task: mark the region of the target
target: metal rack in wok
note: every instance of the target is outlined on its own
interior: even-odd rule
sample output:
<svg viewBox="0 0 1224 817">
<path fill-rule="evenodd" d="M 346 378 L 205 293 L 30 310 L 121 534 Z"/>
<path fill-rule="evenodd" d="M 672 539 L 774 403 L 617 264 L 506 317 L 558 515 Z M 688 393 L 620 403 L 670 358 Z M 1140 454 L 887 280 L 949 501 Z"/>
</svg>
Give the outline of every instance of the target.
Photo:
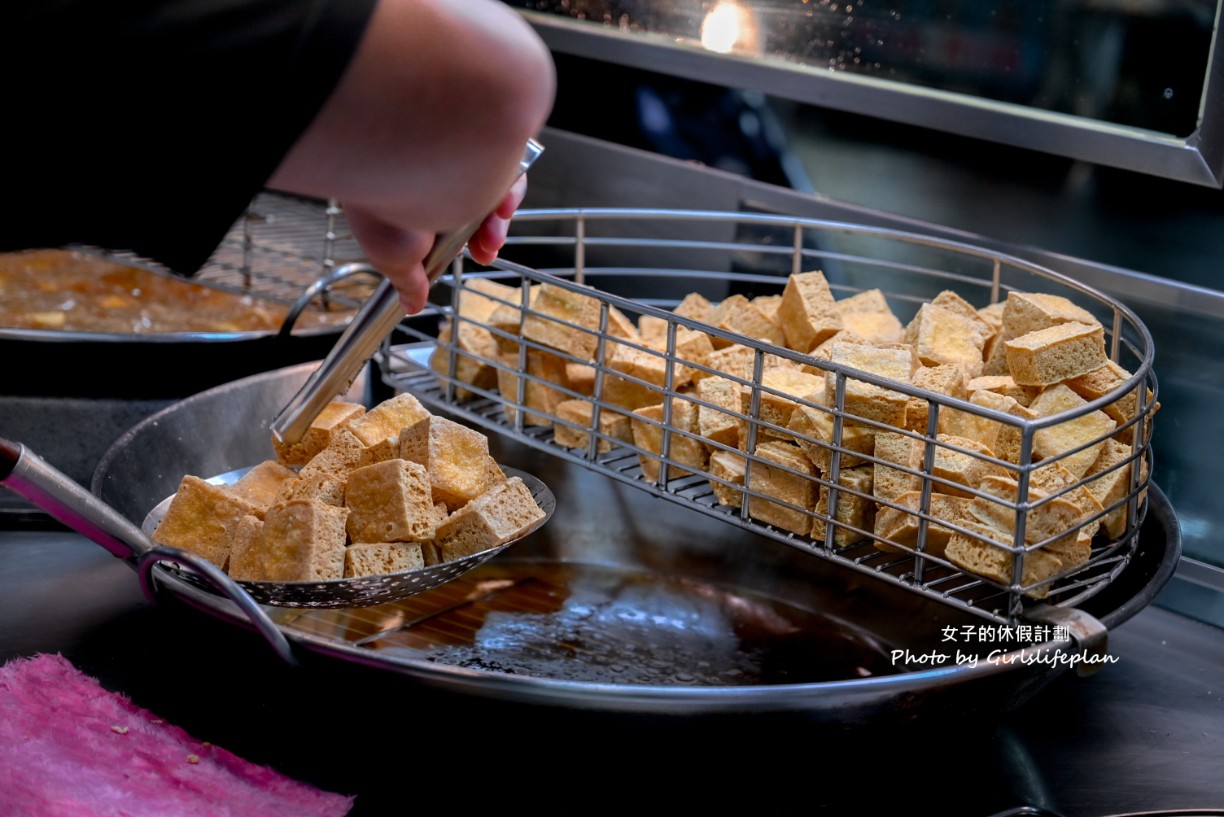
<svg viewBox="0 0 1224 817">
<path fill-rule="evenodd" d="M 1106 587 L 1124 568 L 1136 550 L 1150 472 L 1152 416 L 1158 406 L 1152 337 L 1136 316 L 1118 301 L 1043 267 L 976 246 L 887 229 L 775 215 L 691 211 L 563 209 L 520 212 L 502 258 L 488 269 L 460 261 L 433 289 L 443 327 L 436 335 L 407 327 L 416 342 L 385 347 L 381 367 L 385 382 L 480 426 L 813 555 L 1005 624 L 1017 623 L 1041 609 L 1073 607 Z M 878 288 L 904 324 L 923 302 L 949 289 L 977 307 L 1002 301 L 1010 291 L 1061 294 L 1101 321 L 1108 356 L 1131 376 L 1118 390 L 1052 416 L 1027 419 L 798 352 L 676 314 L 671 310 L 693 291 L 714 303 L 737 294 L 750 298 L 780 295 L 790 273 L 824 271 L 835 299 Z M 1110 515 L 1115 536 L 1093 535 L 1087 562 L 1026 582 L 1024 564 L 1052 542 L 1025 540 L 1025 520 L 1045 503 L 1083 489 L 1102 475 L 1084 476 L 1054 492 L 1030 493 L 1027 486 L 1036 469 L 1105 441 L 1097 438 L 1038 462 L 1032 452 L 1035 435 L 1120 402 L 1133 395 L 1134 409 L 1108 436 L 1127 444 L 1125 496 L 1115 496 L 1098 512 L 1075 522 L 1090 532 Z M 927 545 L 934 525 L 971 535 L 959 520 L 940 517 L 930 498 L 953 488 L 933 464 L 945 449 L 980 460 L 1015 477 L 1020 489 L 1012 503 L 958 483 L 954 492 L 999 503 L 1015 520 L 1013 540 L 996 543 L 1012 564 L 1011 581 L 964 570 Z M 1007 426 L 1020 439 L 1018 462 L 963 448 L 939 435 L 939 415 L 961 412 Z M 925 423 L 907 430 L 857 415 L 846 408 L 846 390 L 866 385 L 904 395 L 925 414 Z M 751 350 L 751 367 L 737 376 L 679 352 L 678 338 L 686 329 L 704 333 L 721 345 L 736 344 Z M 900 506 L 843 477 L 853 469 L 899 468 L 920 486 L 920 504 Z M 902 434 L 923 447 L 920 465 L 903 465 L 849 443 L 853 428 Z M 544 284 L 598 304 L 598 319 L 569 322 L 536 309 L 530 295 Z M 779 360 L 823 374 L 834 399 L 778 391 L 763 374 Z M 459 302 L 481 277 L 509 287 L 489 297 L 515 317 L 510 323 L 466 318 Z M 524 336 L 523 325 L 540 320 L 593 339 L 594 352 L 586 358 Z M 829 432 L 813 437 L 761 414 L 765 400 L 780 400 L 826 417 Z M 692 372 L 732 379 L 743 397 L 739 410 L 708 402 L 680 383 Z M 767 440 L 802 442 L 822 455 L 820 468 L 808 471 L 762 455 Z M 725 412 L 740 426 L 735 445 L 701 436 L 687 418 L 693 410 Z M 917 538 L 897 542 L 874 530 L 874 516 L 888 508 L 912 515 Z M 646 379 L 610 361 L 617 344 L 655 361 L 664 376 Z M 654 396 L 660 409 L 642 414 L 609 399 L 613 382 Z M 663 344 L 635 343 L 616 327 L 619 317 L 663 327 Z M 542 371 L 539 360 L 583 370 L 588 388 Z M 772 489 L 776 479 L 811 483 L 802 505 Z M 742 462 L 743 473 L 734 476 L 710 463 L 732 456 Z M 560 411 L 561 400 L 587 404 L 584 420 Z M 495 348 L 472 343 L 473 330 L 493 336 Z M 636 434 L 604 421 L 628 416 Z M 486 373 L 478 379 L 465 374 L 475 366 Z M 800 525 L 776 521 L 781 517 L 805 519 Z"/>
<path fill-rule="evenodd" d="M 377 275 L 357 275 L 349 262 L 361 261 L 365 256 L 352 235 L 341 207 L 336 202 L 304 198 L 265 189 L 256 195 L 193 279 L 219 289 L 292 307 L 287 325 L 291 327 L 302 310 L 313 309 L 351 312 L 359 308 L 381 277 Z M 115 250 L 107 256 L 160 270 L 160 265 L 130 253 Z"/>
</svg>

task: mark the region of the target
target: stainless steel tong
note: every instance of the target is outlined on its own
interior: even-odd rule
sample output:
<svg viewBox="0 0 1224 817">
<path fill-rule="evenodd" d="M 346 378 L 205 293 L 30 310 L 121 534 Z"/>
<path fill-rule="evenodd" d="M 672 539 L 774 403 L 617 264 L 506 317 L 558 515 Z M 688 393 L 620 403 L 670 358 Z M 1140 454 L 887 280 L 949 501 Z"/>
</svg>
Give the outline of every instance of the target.
<svg viewBox="0 0 1224 817">
<path fill-rule="evenodd" d="M 389 280 L 384 279 L 352 320 L 324 361 L 271 423 L 271 432 L 278 441 L 291 444 L 300 440 L 316 417 L 329 402 L 349 388 L 362 369 L 405 315 L 396 291 Z M 460 253 L 482 222 L 483 217 L 452 232 L 439 236 L 423 264 L 431 285 Z M 526 171 L 544 149 L 536 140 L 529 140 L 520 163 L 520 175 Z"/>
</svg>

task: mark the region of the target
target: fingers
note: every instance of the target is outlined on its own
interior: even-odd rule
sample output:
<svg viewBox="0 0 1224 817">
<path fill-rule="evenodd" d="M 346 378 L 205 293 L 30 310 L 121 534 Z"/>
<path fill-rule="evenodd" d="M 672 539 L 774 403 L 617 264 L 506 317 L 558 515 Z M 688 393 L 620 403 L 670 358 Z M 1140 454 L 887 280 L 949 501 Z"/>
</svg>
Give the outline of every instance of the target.
<svg viewBox="0 0 1224 817">
<path fill-rule="evenodd" d="M 354 238 L 361 247 L 368 261 L 390 280 L 397 291 L 407 313 L 415 314 L 426 306 L 430 285 L 422 262 L 434 245 L 435 235 L 427 231 L 402 229 L 393 225 L 362 207 L 349 205 L 344 210 Z M 526 176 L 520 176 L 495 208 L 484 220 L 468 242 L 468 250 L 474 260 L 482 264 L 493 263 L 506 239 L 511 219 L 525 196 L 527 187 Z"/>
<path fill-rule="evenodd" d="M 361 247 L 368 261 L 390 281 L 397 291 L 407 314 L 415 314 L 423 309 L 427 301 L 429 285 L 422 261 L 433 246 L 435 235 L 429 232 L 402 229 L 389 224 L 359 207 L 345 207 L 345 214 L 354 238 Z"/>
<path fill-rule="evenodd" d="M 488 264 L 495 260 L 506 239 L 512 217 L 525 197 L 527 186 L 527 176 L 523 175 L 518 177 L 507 193 L 495 208 L 482 223 L 468 242 L 468 251 L 474 260 L 482 264 Z"/>
</svg>

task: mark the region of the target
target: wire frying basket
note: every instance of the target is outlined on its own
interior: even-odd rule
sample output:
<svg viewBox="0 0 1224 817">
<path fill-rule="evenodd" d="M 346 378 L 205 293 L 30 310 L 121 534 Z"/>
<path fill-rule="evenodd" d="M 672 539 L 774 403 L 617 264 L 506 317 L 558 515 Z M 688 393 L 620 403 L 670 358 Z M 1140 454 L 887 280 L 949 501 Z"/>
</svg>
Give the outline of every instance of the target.
<svg viewBox="0 0 1224 817">
<path fill-rule="evenodd" d="M 442 321 L 436 334 L 404 325 L 413 342 L 383 348 L 383 381 L 473 423 L 800 550 L 1002 623 L 1016 623 L 1037 605 L 1073 607 L 1116 578 L 1135 551 L 1150 475 L 1152 418 L 1158 408 L 1152 337 L 1136 315 L 1119 302 L 1052 270 L 978 246 L 882 228 L 766 214 L 642 209 L 569 209 L 521 211 L 501 258 L 489 269 L 460 260 L 433 288 Z M 1056 302 L 1061 312 L 1040 318 L 1050 325 L 1072 322 L 1093 327 L 1106 363 L 1091 373 L 1038 387 L 1018 385 L 990 350 L 1007 341 L 1009 300 Z M 842 321 L 842 331 L 811 349 L 793 348 L 777 318 L 791 280 L 819 270 Z M 979 362 L 946 361 L 923 345 L 941 330 L 931 306 L 967 309 L 983 323 Z M 847 318 L 869 302 L 878 318 Z"/>
</svg>

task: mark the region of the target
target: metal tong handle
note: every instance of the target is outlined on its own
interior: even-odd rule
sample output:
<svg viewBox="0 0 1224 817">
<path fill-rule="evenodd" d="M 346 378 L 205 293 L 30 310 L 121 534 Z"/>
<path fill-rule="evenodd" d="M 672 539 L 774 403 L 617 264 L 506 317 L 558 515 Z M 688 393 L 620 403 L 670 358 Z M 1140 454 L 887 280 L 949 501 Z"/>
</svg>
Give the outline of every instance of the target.
<svg viewBox="0 0 1224 817">
<path fill-rule="evenodd" d="M 0 484 L 25 498 L 57 520 L 103 547 L 115 556 L 127 561 L 137 570 L 143 591 L 150 601 L 154 601 L 154 585 L 151 572 L 158 561 L 167 560 L 185 563 L 232 601 L 283 660 L 293 665 L 297 662 L 288 640 L 252 598 L 217 566 L 192 553 L 155 544 L 143 530 L 24 445 L 0 437 Z"/>
<path fill-rule="evenodd" d="M 325 406 L 350 387 L 360 372 L 405 315 L 396 291 L 389 280 L 384 279 L 349 324 L 319 368 L 315 370 L 298 392 L 272 421 L 271 432 L 278 441 L 291 444 L 299 441 Z M 423 264 L 431 285 L 460 253 L 483 221 L 483 217 L 452 232 L 439 236 Z M 526 171 L 544 149 L 536 140 L 529 140 L 520 164 L 520 175 Z"/>
</svg>

